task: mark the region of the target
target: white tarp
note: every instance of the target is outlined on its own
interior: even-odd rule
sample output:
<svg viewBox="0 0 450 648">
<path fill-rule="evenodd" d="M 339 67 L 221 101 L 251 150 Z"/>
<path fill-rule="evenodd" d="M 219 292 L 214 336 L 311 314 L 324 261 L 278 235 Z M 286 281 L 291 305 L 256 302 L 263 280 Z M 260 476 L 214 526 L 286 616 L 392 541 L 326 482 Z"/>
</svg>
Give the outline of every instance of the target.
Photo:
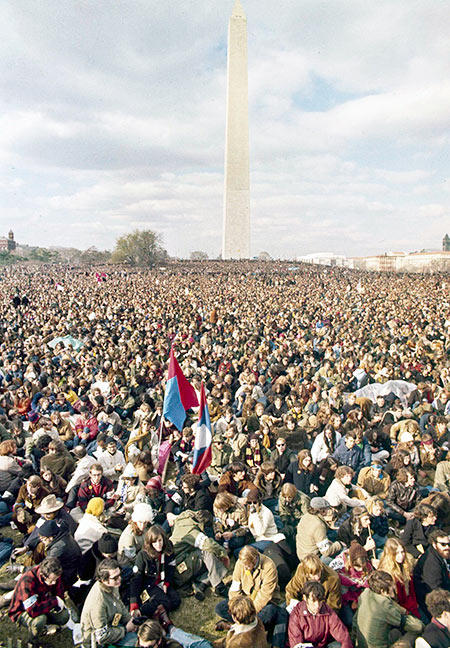
<svg viewBox="0 0 450 648">
<path fill-rule="evenodd" d="M 353 392 L 357 398 L 362 397 L 368 398 L 373 402 L 375 402 L 377 396 L 381 395 L 385 396 L 391 393 L 395 394 L 395 396 L 399 397 L 403 405 L 407 405 L 407 399 L 410 394 L 417 389 L 417 385 L 401 380 L 391 380 L 384 383 L 375 383 L 369 384 L 354 392 Z"/>
</svg>

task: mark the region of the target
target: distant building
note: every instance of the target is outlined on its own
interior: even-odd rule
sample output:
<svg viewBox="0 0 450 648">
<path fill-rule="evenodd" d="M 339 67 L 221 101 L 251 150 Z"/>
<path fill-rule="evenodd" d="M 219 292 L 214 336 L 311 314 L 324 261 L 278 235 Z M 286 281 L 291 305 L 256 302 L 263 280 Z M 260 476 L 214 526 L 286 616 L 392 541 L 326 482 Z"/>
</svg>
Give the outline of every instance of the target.
<svg viewBox="0 0 450 648">
<path fill-rule="evenodd" d="M 341 267 L 348 267 L 349 265 L 348 260 L 345 256 L 327 252 L 319 252 L 297 257 L 297 261 L 321 265 Z"/>
<path fill-rule="evenodd" d="M 378 255 L 366 257 L 354 257 L 352 260 L 354 268 L 363 270 L 387 272 L 437 272 L 450 271 L 450 251 L 434 251 L 430 252 L 398 253 L 387 253 L 383 255 Z"/>
<path fill-rule="evenodd" d="M 12 230 L 10 230 L 8 234 L 8 237 L 1 237 L 0 240 L 0 251 L 6 251 L 13 252 L 16 250 L 17 244 L 15 240 L 14 239 L 14 234 Z"/>
<path fill-rule="evenodd" d="M 446 252 L 450 252 L 450 238 L 448 234 L 446 234 L 443 239 L 442 250 L 442 251 Z"/>
</svg>

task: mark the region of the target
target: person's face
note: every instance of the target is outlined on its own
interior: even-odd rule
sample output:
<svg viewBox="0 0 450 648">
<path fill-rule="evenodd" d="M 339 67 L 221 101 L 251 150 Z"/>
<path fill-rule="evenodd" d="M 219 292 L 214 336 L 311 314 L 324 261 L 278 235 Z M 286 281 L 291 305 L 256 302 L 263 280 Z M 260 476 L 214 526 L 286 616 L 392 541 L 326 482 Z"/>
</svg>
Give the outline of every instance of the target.
<svg viewBox="0 0 450 648">
<path fill-rule="evenodd" d="M 437 515 L 433 513 L 431 513 L 426 516 L 426 518 L 422 521 L 423 526 L 432 526 L 436 523 L 437 517 Z"/>
<path fill-rule="evenodd" d="M 345 440 L 346 445 L 348 449 L 352 449 L 355 445 L 355 439 L 352 437 L 347 437 Z"/>
<path fill-rule="evenodd" d="M 370 525 L 370 517 L 365 515 L 361 518 L 360 519 L 361 526 L 364 528 L 368 528 Z"/>
<path fill-rule="evenodd" d="M 55 574 L 52 573 L 47 576 L 48 577 L 43 577 L 42 579 L 45 584 L 49 586 L 52 586 L 56 584 L 59 578 L 59 576 Z"/>
<path fill-rule="evenodd" d="M 341 480 L 344 485 L 348 485 L 350 484 L 352 479 L 352 475 L 347 473 L 342 476 Z"/>
<path fill-rule="evenodd" d="M 52 476 L 50 471 L 49 470 L 45 470 L 41 475 L 44 480 L 48 482 L 50 481 Z"/>
<path fill-rule="evenodd" d="M 266 475 L 266 480 L 270 482 L 272 482 L 275 478 L 275 472 L 272 471 Z"/>
<path fill-rule="evenodd" d="M 235 473 L 234 477 L 235 481 L 241 481 L 244 479 L 245 475 L 245 471 L 242 470 Z"/>
<path fill-rule="evenodd" d="M 103 582 L 105 583 L 104 584 L 111 588 L 115 587 L 119 587 L 121 582 L 121 572 L 120 568 L 116 568 L 118 569 L 111 570 L 108 572 L 109 576 L 107 580 Z"/>
<path fill-rule="evenodd" d="M 415 479 L 413 475 L 409 474 L 408 477 L 407 483 L 406 485 L 410 487 L 414 485 L 415 481 Z"/>
<path fill-rule="evenodd" d="M 286 441 L 282 439 L 278 439 L 276 443 L 276 448 L 278 452 L 278 453 L 282 454 L 285 451 L 286 447 Z"/>
<path fill-rule="evenodd" d="M 107 451 L 112 455 L 114 455 L 116 451 L 116 444 L 114 443 L 108 443 L 107 447 Z"/>
<path fill-rule="evenodd" d="M 450 559 L 450 536 L 441 536 L 443 537 L 438 537 L 433 546 L 436 550 L 440 556 L 447 560 Z"/>
<path fill-rule="evenodd" d="M 250 442 L 251 447 L 253 448 L 257 448 L 258 446 L 258 440 L 256 439 L 251 439 Z"/>
<path fill-rule="evenodd" d="M 30 496 L 36 496 L 37 493 L 39 489 L 39 485 L 35 485 L 28 483 L 27 484 L 27 490 Z"/>
<path fill-rule="evenodd" d="M 380 503 L 376 502 L 373 506 L 372 511 L 373 516 L 376 517 L 380 516 L 382 512 L 382 508 Z"/>
<path fill-rule="evenodd" d="M 310 614 L 314 615 L 314 616 L 318 614 L 321 607 L 322 602 L 317 600 L 311 596 L 310 596 L 306 598 L 305 597 L 306 606 Z"/>
<path fill-rule="evenodd" d="M 306 455 L 302 461 L 302 463 L 303 467 L 308 468 L 311 464 L 311 457 L 307 456 Z"/>
<path fill-rule="evenodd" d="M 152 544 L 153 549 L 159 553 L 162 551 L 164 543 L 164 540 L 162 536 L 159 536 Z"/>
<path fill-rule="evenodd" d="M 395 555 L 395 559 L 398 564 L 402 564 L 404 561 L 406 556 L 405 551 L 403 547 L 399 546 L 396 551 Z"/>
<path fill-rule="evenodd" d="M 101 480 L 103 472 L 96 470 L 91 470 L 90 474 L 91 480 L 91 482 L 95 485 L 99 484 Z"/>
<path fill-rule="evenodd" d="M 142 533 L 145 529 L 146 528 L 148 523 L 144 521 L 137 521 L 139 522 L 135 522 L 137 529 Z"/>
</svg>

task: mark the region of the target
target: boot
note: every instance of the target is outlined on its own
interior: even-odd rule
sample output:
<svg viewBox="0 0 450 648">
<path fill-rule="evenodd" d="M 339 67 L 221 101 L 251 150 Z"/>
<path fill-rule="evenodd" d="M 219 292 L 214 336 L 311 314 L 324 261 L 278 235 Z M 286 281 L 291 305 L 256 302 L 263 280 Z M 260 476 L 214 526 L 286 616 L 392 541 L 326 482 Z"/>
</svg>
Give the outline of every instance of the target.
<svg viewBox="0 0 450 648">
<path fill-rule="evenodd" d="M 193 582 L 192 586 L 194 593 L 194 597 L 199 601 L 204 601 L 205 597 L 205 591 L 207 587 L 205 583 L 199 582 Z"/>
<path fill-rule="evenodd" d="M 6 581 L 0 582 L 0 590 L 8 592 L 9 591 L 14 590 L 15 587 L 17 583 L 17 581 L 13 579 L 12 580 L 8 580 Z"/>
<path fill-rule="evenodd" d="M 167 635 L 169 633 L 170 627 L 174 625 L 169 616 L 164 606 L 160 603 L 153 614 L 153 616 L 160 624 L 163 628 Z"/>
</svg>

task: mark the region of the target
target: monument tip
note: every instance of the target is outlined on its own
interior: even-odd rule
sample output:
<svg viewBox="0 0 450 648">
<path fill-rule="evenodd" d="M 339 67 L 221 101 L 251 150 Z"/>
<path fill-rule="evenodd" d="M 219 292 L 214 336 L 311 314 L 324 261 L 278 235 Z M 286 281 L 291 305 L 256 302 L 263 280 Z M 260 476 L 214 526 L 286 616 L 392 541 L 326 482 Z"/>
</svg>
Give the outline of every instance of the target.
<svg viewBox="0 0 450 648">
<path fill-rule="evenodd" d="M 235 17 L 246 17 L 242 4 L 241 4 L 240 0 L 235 0 L 235 3 L 232 12 L 232 16 Z"/>
</svg>

